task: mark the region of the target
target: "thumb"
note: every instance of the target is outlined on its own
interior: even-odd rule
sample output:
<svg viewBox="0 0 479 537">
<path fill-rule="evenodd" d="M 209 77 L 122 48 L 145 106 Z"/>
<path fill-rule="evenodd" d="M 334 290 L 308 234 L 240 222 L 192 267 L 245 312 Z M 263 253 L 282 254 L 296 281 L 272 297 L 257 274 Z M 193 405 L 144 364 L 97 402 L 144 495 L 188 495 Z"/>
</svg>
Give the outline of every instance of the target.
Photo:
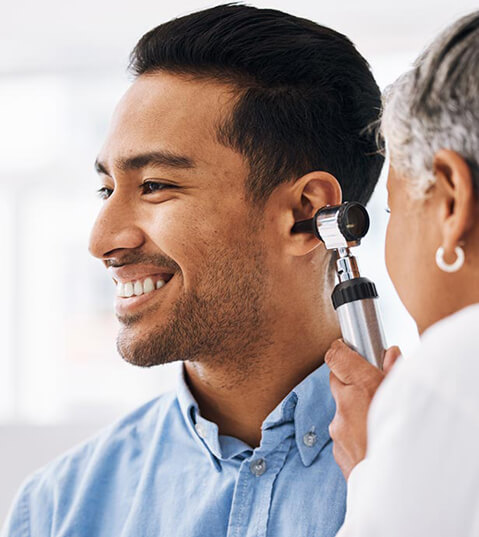
<svg viewBox="0 0 479 537">
<path fill-rule="evenodd" d="M 354 351 L 341 340 L 335 340 L 325 355 L 325 361 L 328 367 L 343 384 L 352 384 L 360 382 L 370 374 L 371 370 L 376 371 L 376 368 L 370 364 L 360 355 Z"/>
<path fill-rule="evenodd" d="M 383 365 L 383 371 L 386 375 L 390 372 L 396 361 L 401 355 L 401 352 L 398 346 L 395 346 L 388 348 L 385 354 Z"/>
</svg>

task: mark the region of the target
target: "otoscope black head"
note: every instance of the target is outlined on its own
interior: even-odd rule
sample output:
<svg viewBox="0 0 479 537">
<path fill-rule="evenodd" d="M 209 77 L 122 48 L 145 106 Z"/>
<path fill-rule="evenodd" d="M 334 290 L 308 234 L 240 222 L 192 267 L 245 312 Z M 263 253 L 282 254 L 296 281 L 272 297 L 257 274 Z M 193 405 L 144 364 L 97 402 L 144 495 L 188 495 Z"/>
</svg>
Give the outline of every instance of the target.
<svg viewBox="0 0 479 537">
<path fill-rule="evenodd" d="M 339 229 L 344 237 L 348 242 L 360 240 L 362 238 L 366 235 L 369 229 L 370 222 L 368 213 L 364 206 L 357 202 L 348 202 L 339 206 L 338 218 L 337 219 Z"/>
<path fill-rule="evenodd" d="M 331 238 L 334 240 L 334 235 L 341 235 L 346 242 L 357 242 L 367 234 L 370 222 L 368 213 L 364 206 L 357 202 L 346 202 L 337 206 L 327 206 L 322 208 L 317 211 L 312 219 L 296 222 L 291 231 L 297 233 L 313 233 L 319 239 L 328 244 Z"/>
</svg>

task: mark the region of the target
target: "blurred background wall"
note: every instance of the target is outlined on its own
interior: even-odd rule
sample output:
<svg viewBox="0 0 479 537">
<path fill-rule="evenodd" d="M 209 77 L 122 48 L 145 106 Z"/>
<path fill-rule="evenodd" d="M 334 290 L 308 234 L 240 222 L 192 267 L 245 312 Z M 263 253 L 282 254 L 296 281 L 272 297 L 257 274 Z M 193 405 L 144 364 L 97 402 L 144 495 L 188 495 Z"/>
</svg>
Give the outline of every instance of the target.
<svg viewBox="0 0 479 537">
<path fill-rule="evenodd" d="M 115 350 L 116 321 L 113 312 L 114 287 L 100 262 L 91 258 L 87 251 L 88 235 L 100 203 L 96 197 L 97 178 L 92 165 L 103 140 L 113 108 L 129 83 L 126 73 L 128 54 L 140 36 L 152 27 L 171 18 L 216 4 L 199 0 L 153 1 L 84 0 L 80 2 L 3 0 L 0 6 L 0 233 L 2 257 L 0 263 L 1 300 L 0 323 L 0 523 L 21 481 L 34 469 L 139 404 L 174 386 L 177 364 L 143 370 L 124 363 Z M 442 27 L 477 7 L 477 0 L 404 0 L 397 2 L 344 0 L 337 2 L 297 0 L 251 1 L 252 5 L 281 9 L 331 27 L 348 35 L 369 61 L 381 88 L 394 80 Z M 361 269 L 378 284 L 388 342 L 400 344 L 406 354 L 418 339 L 413 323 L 394 294 L 383 263 L 386 197 L 384 173 L 370 206 L 373 226 L 360 253 Z"/>
</svg>

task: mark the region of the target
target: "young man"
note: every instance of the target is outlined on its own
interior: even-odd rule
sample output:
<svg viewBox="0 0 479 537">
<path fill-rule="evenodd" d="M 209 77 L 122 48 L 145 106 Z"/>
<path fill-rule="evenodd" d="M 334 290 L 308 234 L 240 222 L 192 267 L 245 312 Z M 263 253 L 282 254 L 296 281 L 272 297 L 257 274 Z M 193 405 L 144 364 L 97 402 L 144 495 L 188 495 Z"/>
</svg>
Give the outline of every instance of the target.
<svg viewBox="0 0 479 537">
<path fill-rule="evenodd" d="M 367 202 L 376 183 L 383 161 L 369 126 L 379 118 L 380 94 L 367 64 L 347 38 L 331 30 L 281 12 L 229 4 L 187 16 L 156 27 L 139 41 L 131 56 L 131 70 L 137 77 L 115 111 L 110 132 L 95 164 L 101 176 L 104 203 L 91 235 L 90 252 L 104 263 L 117 287 L 116 314 L 121 324 L 117 347 L 126 361 L 145 367 L 180 360 L 184 363 L 177 391 L 160 397 L 35 474 L 22 489 L 3 535 L 133 536 L 333 536 L 344 520 L 345 482 L 333 458 L 328 426 L 335 412 L 322 355 L 340 333 L 330 299 L 334 279 L 329 255 L 314 237 L 290 232 L 296 221 L 311 217 L 320 206 L 340 204 L 342 198 Z"/>
</svg>

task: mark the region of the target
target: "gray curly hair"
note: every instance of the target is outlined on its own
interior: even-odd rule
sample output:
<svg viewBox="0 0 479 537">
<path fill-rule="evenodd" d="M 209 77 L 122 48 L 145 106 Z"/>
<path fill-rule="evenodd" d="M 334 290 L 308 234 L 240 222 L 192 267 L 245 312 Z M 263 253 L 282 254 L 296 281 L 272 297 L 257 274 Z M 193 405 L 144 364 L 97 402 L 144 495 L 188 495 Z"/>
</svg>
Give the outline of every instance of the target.
<svg viewBox="0 0 479 537">
<path fill-rule="evenodd" d="M 387 141 L 392 166 L 411 181 L 412 192 L 418 197 L 423 197 L 434 182 L 433 163 L 434 156 L 442 147 L 455 151 L 465 159 L 472 172 L 476 193 L 479 193 L 479 10 L 462 18 L 442 32 L 415 62 L 411 70 L 399 77 L 383 94 L 383 111 L 380 128 Z"/>
</svg>

